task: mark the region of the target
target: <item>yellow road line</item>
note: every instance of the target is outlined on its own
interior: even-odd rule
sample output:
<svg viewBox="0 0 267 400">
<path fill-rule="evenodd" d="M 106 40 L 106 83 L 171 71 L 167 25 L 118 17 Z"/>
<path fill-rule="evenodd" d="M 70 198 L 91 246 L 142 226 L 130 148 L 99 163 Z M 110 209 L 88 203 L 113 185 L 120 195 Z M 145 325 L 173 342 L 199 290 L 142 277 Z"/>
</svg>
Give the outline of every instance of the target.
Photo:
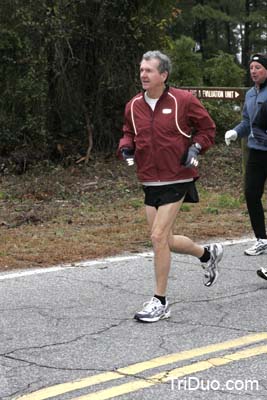
<svg viewBox="0 0 267 400">
<path fill-rule="evenodd" d="M 172 379 L 176 379 L 202 371 L 231 363 L 243 359 L 267 353 L 267 345 L 263 345 L 241 351 L 217 358 L 213 358 L 174 369 L 168 372 L 166 371 L 149 377 L 110 388 L 89 394 L 74 398 L 71 400 L 107 400 L 125 394 L 156 385 L 161 383 L 165 383 Z"/>
<path fill-rule="evenodd" d="M 196 357 L 211 353 L 247 345 L 267 339 L 267 332 L 257 333 L 258 334 L 249 335 L 235 339 L 188 350 L 159 357 L 143 362 L 136 363 L 129 366 L 118 369 L 116 371 L 103 373 L 87 377 L 76 381 L 59 384 L 24 395 L 18 398 L 20 400 L 45 400 L 55 396 L 84 388 L 113 380 L 122 378 L 126 375 L 134 375 L 144 371 L 173 363 L 190 359 Z"/>
</svg>

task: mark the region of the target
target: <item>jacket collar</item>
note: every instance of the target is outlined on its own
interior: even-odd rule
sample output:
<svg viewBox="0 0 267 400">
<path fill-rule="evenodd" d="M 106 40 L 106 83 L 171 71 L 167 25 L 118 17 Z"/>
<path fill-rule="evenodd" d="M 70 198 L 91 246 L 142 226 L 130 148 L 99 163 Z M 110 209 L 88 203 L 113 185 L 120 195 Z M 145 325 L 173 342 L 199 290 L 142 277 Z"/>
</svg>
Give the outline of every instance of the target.
<svg viewBox="0 0 267 400">
<path fill-rule="evenodd" d="M 165 88 L 163 92 L 159 98 L 160 98 L 165 95 L 166 95 L 166 94 L 169 90 L 169 85 L 167 84 L 165 84 Z M 142 90 L 143 95 L 143 97 L 145 92 L 146 92 L 143 88 Z"/>
</svg>

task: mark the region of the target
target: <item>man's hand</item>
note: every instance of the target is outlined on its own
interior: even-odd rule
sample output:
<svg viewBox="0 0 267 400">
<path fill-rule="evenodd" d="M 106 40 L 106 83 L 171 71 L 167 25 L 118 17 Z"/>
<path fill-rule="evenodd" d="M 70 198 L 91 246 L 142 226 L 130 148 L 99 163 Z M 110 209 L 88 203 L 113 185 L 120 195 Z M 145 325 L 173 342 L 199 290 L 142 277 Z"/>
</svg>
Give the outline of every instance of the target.
<svg viewBox="0 0 267 400">
<path fill-rule="evenodd" d="M 236 131 L 234 130 L 228 130 L 225 134 L 225 142 L 227 146 L 229 146 L 231 141 L 235 141 L 236 140 L 238 135 Z"/>
<path fill-rule="evenodd" d="M 199 162 L 197 158 L 200 152 L 201 148 L 202 147 L 198 144 L 194 144 L 190 146 L 188 150 L 187 157 L 184 163 L 185 167 L 188 168 L 197 167 Z"/>
<path fill-rule="evenodd" d="M 132 149 L 126 148 L 122 148 L 121 151 L 122 156 L 125 161 L 127 162 L 128 166 L 130 166 L 134 165 L 134 150 Z"/>
</svg>

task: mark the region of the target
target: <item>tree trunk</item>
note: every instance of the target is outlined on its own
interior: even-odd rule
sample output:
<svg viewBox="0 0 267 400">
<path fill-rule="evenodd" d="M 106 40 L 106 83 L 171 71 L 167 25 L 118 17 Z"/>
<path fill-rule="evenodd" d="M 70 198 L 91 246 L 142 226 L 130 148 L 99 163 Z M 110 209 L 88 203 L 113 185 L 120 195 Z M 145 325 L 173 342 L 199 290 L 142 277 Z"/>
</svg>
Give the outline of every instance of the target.
<svg viewBox="0 0 267 400">
<path fill-rule="evenodd" d="M 246 86 L 250 86 L 250 77 L 248 67 L 250 56 L 251 47 L 250 42 L 250 28 L 251 30 L 250 22 L 246 21 L 244 25 L 244 36 L 242 54 L 242 65 L 247 69 L 246 82 Z M 250 1 L 246 0 L 245 5 L 245 14 L 246 18 L 248 18 L 250 14 Z"/>
<path fill-rule="evenodd" d="M 86 124 L 87 134 L 88 132 L 88 147 L 85 159 L 85 163 L 86 165 L 89 161 L 91 153 L 93 146 L 93 132 L 88 111 L 84 105 L 84 112 Z"/>
</svg>

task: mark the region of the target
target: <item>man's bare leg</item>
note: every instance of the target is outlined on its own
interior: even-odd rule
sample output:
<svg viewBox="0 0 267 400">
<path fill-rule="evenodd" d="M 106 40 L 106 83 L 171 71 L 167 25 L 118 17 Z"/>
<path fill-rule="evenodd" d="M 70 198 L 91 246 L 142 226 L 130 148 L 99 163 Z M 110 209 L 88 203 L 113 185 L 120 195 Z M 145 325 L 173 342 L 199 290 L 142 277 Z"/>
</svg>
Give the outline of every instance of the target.
<svg viewBox="0 0 267 400">
<path fill-rule="evenodd" d="M 150 206 L 146 206 L 146 214 L 150 229 L 154 252 L 155 277 L 156 281 L 155 294 L 161 296 L 165 296 L 166 292 L 171 262 L 171 250 L 181 253 L 195 256 L 199 258 L 203 255 L 204 251 L 203 247 L 195 243 L 190 239 L 184 236 L 174 235 L 172 233 L 172 228 L 175 222 L 175 219 L 182 204 L 182 199 L 181 201 L 161 206 L 157 209 Z"/>
<path fill-rule="evenodd" d="M 204 247 L 196 243 L 189 238 L 185 236 L 179 235 L 173 235 L 171 231 L 169 238 L 169 244 L 171 251 L 183 254 L 186 254 L 194 256 L 199 258 L 203 255 L 204 251 Z"/>
</svg>

